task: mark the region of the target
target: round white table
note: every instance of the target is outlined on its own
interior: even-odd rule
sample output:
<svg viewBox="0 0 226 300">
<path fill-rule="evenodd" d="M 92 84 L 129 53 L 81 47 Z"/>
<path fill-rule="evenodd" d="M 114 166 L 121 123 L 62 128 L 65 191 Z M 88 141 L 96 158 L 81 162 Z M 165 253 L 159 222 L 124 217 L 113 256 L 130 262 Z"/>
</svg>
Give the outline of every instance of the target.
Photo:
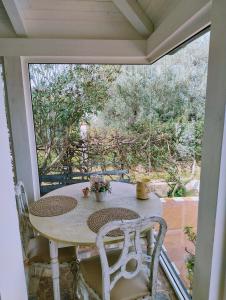
<svg viewBox="0 0 226 300">
<path fill-rule="evenodd" d="M 52 269 L 52 273 L 54 292 L 54 300 L 60 300 L 59 275 L 58 248 L 65 247 L 73 245 L 77 246 L 82 245 L 94 245 L 96 240 L 96 234 L 88 228 L 87 221 L 88 217 L 94 212 L 104 208 L 117 207 L 128 208 L 138 213 L 140 217 L 161 216 L 162 214 L 162 206 L 159 197 L 155 194 L 151 192 L 149 200 L 140 200 L 136 199 L 136 186 L 128 183 L 111 182 L 111 193 L 108 194 L 105 202 L 96 202 L 92 195 L 88 198 L 83 197 L 82 189 L 85 187 L 89 187 L 89 183 L 85 183 L 73 184 L 53 191 L 45 195 L 45 197 L 57 195 L 62 195 L 74 197 L 78 201 L 76 208 L 69 212 L 62 215 L 51 217 L 40 217 L 30 214 L 29 216 L 32 226 L 42 235 L 49 239 L 50 243 L 50 252 Z M 113 238 L 108 237 L 105 243 L 117 241 L 117 238 Z"/>
</svg>

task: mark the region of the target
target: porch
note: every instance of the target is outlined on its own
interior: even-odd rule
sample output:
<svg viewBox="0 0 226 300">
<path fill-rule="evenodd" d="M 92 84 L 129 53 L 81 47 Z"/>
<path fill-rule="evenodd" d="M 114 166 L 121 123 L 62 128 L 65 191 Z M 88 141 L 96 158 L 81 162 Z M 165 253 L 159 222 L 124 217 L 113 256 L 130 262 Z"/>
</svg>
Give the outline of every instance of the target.
<svg viewBox="0 0 226 300">
<path fill-rule="evenodd" d="M 24 266 L 14 190 L 15 181 L 24 181 L 30 204 L 40 198 L 40 181 L 46 183 L 42 185 L 42 194 L 50 191 L 46 181 L 50 187 L 54 181 L 59 189 L 62 185 L 75 183 L 77 173 L 72 176 L 65 173 L 63 178 L 54 174 L 39 174 L 32 105 L 32 94 L 29 77 L 29 64 L 55 63 L 133 65 L 145 65 L 152 64 L 168 53 L 173 56 L 174 51 L 184 47 L 188 41 L 211 25 L 210 52 L 208 66 L 207 97 L 205 108 L 205 122 L 202 153 L 202 168 L 199 201 L 186 199 L 182 200 L 161 198 L 164 210 L 163 216 L 168 222 L 170 228 L 166 243 L 169 256 L 183 268 L 181 258 L 176 254 L 186 247 L 181 234 L 184 226 L 183 218 L 191 220 L 198 232 L 196 248 L 195 268 L 193 288 L 193 300 L 219 300 L 226 299 L 225 288 L 225 210 L 225 123 L 225 68 L 226 39 L 221 38 L 225 35 L 225 4 L 223 0 L 204 1 L 174 1 L 170 4 L 145 1 L 70 1 L 63 4 L 59 1 L 48 3 L 31 1 L 3 0 L 0 6 L 1 13 L 0 22 L 0 53 L 3 79 L 0 83 L 0 124 L 1 140 L 0 155 L 2 162 L 0 170 L 1 194 L 0 227 L 2 240 L 0 266 L 0 299 L 5 300 L 25 300 L 28 296 L 25 278 Z M 167 268 L 166 258 L 162 257 L 161 262 L 160 280 L 158 288 L 174 298 L 189 299 L 187 292 L 178 287 L 178 277 Z M 36 291 L 40 299 L 51 299 L 49 278 L 45 282 L 42 278 Z M 68 274 L 66 270 L 62 283 L 65 299 L 67 294 Z M 120 166 L 120 173 L 109 175 L 127 179 L 127 170 Z M 81 176 L 91 176 L 90 171 Z M 16 282 L 12 289 L 11 282 Z M 198 221 L 194 218 L 198 213 Z M 63 15 L 59 12 L 64 9 Z M 178 218 L 174 219 L 174 213 Z"/>
</svg>

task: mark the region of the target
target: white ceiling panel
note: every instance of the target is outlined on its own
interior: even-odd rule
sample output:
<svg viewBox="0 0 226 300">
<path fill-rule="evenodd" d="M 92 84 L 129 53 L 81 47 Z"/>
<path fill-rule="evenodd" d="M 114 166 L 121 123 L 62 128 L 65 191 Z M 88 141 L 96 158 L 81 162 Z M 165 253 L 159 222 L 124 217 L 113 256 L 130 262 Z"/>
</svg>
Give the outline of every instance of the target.
<svg viewBox="0 0 226 300">
<path fill-rule="evenodd" d="M 14 31 L 8 16 L 3 5 L 1 0 L 0 1 L 0 37 L 12 37 L 16 36 L 16 35 L 15 31 Z"/>
<path fill-rule="evenodd" d="M 134 29 L 129 26 L 124 26 L 124 24 L 116 23 L 93 22 L 81 21 L 73 22 L 69 21 L 65 22 L 53 21 L 42 21 L 36 22 L 30 21 L 26 21 L 27 34 L 31 37 L 56 38 L 63 38 L 96 39 L 123 39 L 131 40 L 136 39 L 141 39 L 141 37 Z"/>
<path fill-rule="evenodd" d="M 28 37 L 41 37 L 64 38 L 78 38 L 109 39 L 142 39 L 142 37 L 131 25 L 128 21 L 121 13 L 112 1 L 72 0 L 21 0 L 21 10 Z"/>
<path fill-rule="evenodd" d="M 161 24 L 164 19 L 176 6 L 182 0 L 138 0 L 138 2 L 143 9 L 154 24 L 156 29 L 160 24 Z"/>
<path fill-rule="evenodd" d="M 128 0 L 128 5 L 122 10 L 119 5 L 115 5 L 114 1 L 106 0 L 3 0 L 9 17 L 12 19 L 10 23 L 2 6 L 0 6 L 0 34 L 11 35 L 15 32 L 20 36 L 20 31 L 17 25 L 19 20 L 24 27 L 24 35 L 28 37 L 47 38 L 62 38 L 107 39 L 119 39 L 134 40 L 147 38 L 153 30 L 153 24 L 155 30 L 164 19 L 181 0 Z M 146 35 L 142 34 L 139 25 L 152 24 L 152 30 L 147 29 Z M 19 18 L 16 19 L 9 7 L 17 8 Z M 138 10 L 133 10 L 135 5 Z M 130 8 L 130 12 L 124 10 Z M 10 1 L 11 5 L 7 5 Z M 14 31 L 11 24 L 14 26 Z"/>
</svg>

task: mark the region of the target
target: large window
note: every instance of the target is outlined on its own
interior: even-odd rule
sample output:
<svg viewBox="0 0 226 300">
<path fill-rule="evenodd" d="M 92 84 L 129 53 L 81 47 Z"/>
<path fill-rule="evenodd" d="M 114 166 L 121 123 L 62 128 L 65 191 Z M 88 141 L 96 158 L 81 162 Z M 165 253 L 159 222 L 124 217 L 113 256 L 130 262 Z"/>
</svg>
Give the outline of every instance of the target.
<svg viewBox="0 0 226 300">
<path fill-rule="evenodd" d="M 197 223 L 201 161 L 202 139 L 203 132 L 206 92 L 209 42 L 209 32 L 194 40 L 171 55 L 165 56 L 155 64 L 155 67 L 161 69 L 161 73 L 165 80 L 166 86 L 163 90 L 164 95 L 167 104 L 164 108 L 171 116 L 174 128 L 173 141 L 170 145 L 175 147 L 175 153 L 168 156 L 169 160 L 169 177 L 173 184 L 169 184 L 168 197 L 163 197 L 163 214 L 168 224 L 168 229 L 165 241 L 165 252 L 172 265 L 173 268 L 190 294 L 192 294 L 192 288 L 193 274 L 195 259 L 195 250 Z"/>
<path fill-rule="evenodd" d="M 39 64 L 29 64 L 38 161 L 41 189 L 43 194 L 52 189 L 84 179 L 92 171 L 129 170 L 127 175 L 121 175 L 120 180 L 126 180 L 135 183 L 140 177 L 149 177 L 152 189 L 158 194 L 163 204 L 163 214 L 168 224 L 168 230 L 165 242 L 165 252 L 172 267 L 179 277 L 185 288 L 191 292 L 195 248 L 199 191 L 199 183 L 201 160 L 201 152 L 205 105 L 209 34 L 207 33 L 162 58 L 152 65 Z M 117 176 L 112 175 L 110 179 L 117 180 Z"/>
</svg>

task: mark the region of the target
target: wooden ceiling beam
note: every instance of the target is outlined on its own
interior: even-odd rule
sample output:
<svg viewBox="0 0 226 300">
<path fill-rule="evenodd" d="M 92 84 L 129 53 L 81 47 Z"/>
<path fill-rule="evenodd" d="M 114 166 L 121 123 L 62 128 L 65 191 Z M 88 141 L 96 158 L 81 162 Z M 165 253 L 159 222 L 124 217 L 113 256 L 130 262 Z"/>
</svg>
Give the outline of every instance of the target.
<svg viewBox="0 0 226 300">
<path fill-rule="evenodd" d="M 26 31 L 23 18 L 21 14 L 17 0 L 2 0 L 2 2 L 8 15 L 8 16 L 17 35 L 22 37 L 26 36 Z"/>
<path fill-rule="evenodd" d="M 154 28 L 154 26 L 150 19 L 147 16 L 141 7 L 136 0 L 113 0 L 113 2 L 130 23 L 142 36 L 147 37 L 153 32 Z"/>
<path fill-rule="evenodd" d="M 150 36 L 147 40 L 147 58 L 151 63 L 155 61 L 178 46 L 185 41 L 210 25 L 211 21 L 211 12 L 212 0 L 191 0 L 189 1 L 181 1 L 175 8 L 156 29 Z"/>
<path fill-rule="evenodd" d="M 86 40 L 82 39 L 47 39 L 25 38 L 0 38 L 0 56 L 17 56 L 36 57 L 43 61 L 47 62 L 50 61 L 54 63 L 54 61 L 86 63 L 124 63 L 145 64 L 147 63 L 146 56 L 146 40 L 100 40 L 92 39 Z"/>
</svg>

